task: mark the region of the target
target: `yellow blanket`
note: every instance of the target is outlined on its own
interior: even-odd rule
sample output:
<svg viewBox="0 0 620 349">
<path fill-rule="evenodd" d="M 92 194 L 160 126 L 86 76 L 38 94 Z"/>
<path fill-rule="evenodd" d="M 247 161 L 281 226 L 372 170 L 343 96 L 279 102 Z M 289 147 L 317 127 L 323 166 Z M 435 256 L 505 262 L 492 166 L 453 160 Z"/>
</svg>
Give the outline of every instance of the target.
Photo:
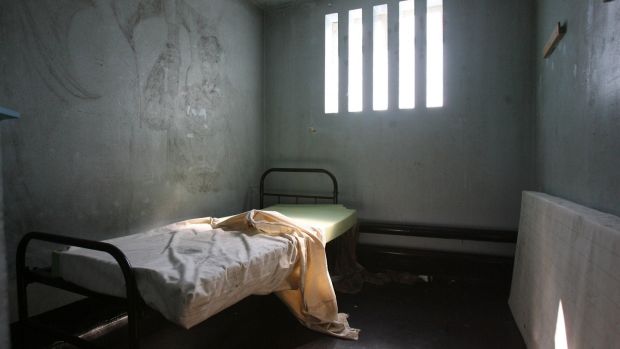
<svg viewBox="0 0 620 349">
<path fill-rule="evenodd" d="M 279 297 L 302 324 L 311 329 L 342 338 L 358 339 L 359 330 L 350 327 L 347 320 L 347 314 L 338 313 L 336 297 L 329 275 L 325 252 L 325 239 L 320 229 L 301 226 L 285 216 L 276 212 L 253 210 L 233 216 L 219 219 L 213 219 L 211 223 L 214 228 L 243 231 L 250 230 L 255 230 L 261 233 L 286 237 L 292 241 L 298 250 L 298 257 L 294 270 L 284 282 L 281 289 L 286 290 L 276 292 Z"/>
</svg>

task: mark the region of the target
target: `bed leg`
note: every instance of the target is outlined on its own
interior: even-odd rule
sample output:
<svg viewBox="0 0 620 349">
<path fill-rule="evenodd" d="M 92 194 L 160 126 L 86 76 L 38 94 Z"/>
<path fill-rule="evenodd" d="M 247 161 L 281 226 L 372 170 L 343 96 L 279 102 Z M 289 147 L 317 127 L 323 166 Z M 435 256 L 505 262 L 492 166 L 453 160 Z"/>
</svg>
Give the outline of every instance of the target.
<svg viewBox="0 0 620 349">
<path fill-rule="evenodd" d="M 331 257 L 332 263 L 330 272 L 337 277 L 333 281 L 334 287 L 338 292 L 352 294 L 358 293 L 363 288 L 363 281 L 362 272 L 364 268 L 357 262 L 356 251 L 356 247 L 359 233 L 357 223 L 347 232 L 333 241 L 330 252 L 334 253 Z"/>
<path fill-rule="evenodd" d="M 127 305 L 128 323 L 129 347 L 133 349 L 139 349 L 140 345 L 139 329 L 140 309 L 140 299 L 138 291 L 135 287 L 130 287 L 127 291 Z"/>
<path fill-rule="evenodd" d="M 138 326 L 137 312 L 132 313 L 134 314 L 128 312 L 128 319 L 129 341 L 129 347 L 133 349 L 139 349 L 140 345 Z"/>
</svg>

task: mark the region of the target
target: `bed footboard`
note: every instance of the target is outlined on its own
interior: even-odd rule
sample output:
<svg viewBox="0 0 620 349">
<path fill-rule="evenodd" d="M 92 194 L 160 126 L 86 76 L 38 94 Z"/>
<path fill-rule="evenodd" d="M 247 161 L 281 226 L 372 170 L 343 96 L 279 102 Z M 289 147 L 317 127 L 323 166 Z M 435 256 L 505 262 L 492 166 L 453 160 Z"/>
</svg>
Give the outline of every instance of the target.
<svg viewBox="0 0 620 349">
<path fill-rule="evenodd" d="M 95 344 L 73 335 L 64 333 L 30 320 L 28 312 L 27 286 L 32 283 L 41 283 L 49 286 L 92 297 L 106 298 L 107 297 L 116 298 L 88 290 L 54 276 L 49 272 L 28 268 L 25 259 L 28 246 L 31 241 L 35 240 L 77 247 L 104 252 L 112 256 L 118 264 L 122 272 L 125 281 L 126 295 L 125 302 L 127 311 L 129 347 L 139 349 L 139 313 L 142 302 L 137 286 L 134 272 L 128 259 L 120 249 L 113 245 L 108 243 L 45 233 L 37 232 L 32 232 L 25 235 L 21 240 L 18 246 L 16 263 L 18 307 L 19 312 L 20 336 L 19 340 L 23 346 L 26 326 L 49 334 L 81 348 L 99 348 Z"/>
</svg>

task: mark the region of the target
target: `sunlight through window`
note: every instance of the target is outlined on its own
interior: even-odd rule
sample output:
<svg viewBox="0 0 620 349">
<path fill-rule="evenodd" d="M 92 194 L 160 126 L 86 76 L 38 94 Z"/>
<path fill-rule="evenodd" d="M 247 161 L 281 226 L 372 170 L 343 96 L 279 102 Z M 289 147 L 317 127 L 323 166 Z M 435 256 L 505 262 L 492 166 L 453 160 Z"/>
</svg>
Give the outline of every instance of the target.
<svg viewBox="0 0 620 349">
<path fill-rule="evenodd" d="M 430 108 L 443 106 L 443 0 L 428 0 L 427 5 L 427 67 L 426 74 L 427 86 L 426 90 L 427 98 L 426 105 Z"/>
<path fill-rule="evenodd" d="M 373 111 L 388 110 L 388 9 L 386 4 L 373 6 Z"/>
<path fill-rule="evenodd" d="M 556 324 L 555 335 L 555 349 L 568 349 L 568 348 L 565 319 L 564 314 L 563 308 L 561 300 L 560 300 L 558 308 L 558 312 Z"/>
<path fill-rule="evenodd" d="M 325 15 L 325 113 L 338 113 L 338 96 L 339 90 L 338 88 L 339 80 L 338 76 L 339 72 L 338 37 L 338 14 L 336 13 Z"/>
<path fill-rule="evenodd" d="M 362 13 L 362 9 L 357 9 L 349 11 L 349 48 L 348 55 L 349 59 L 348 80 L 348 112 L 361 112 L 363 108 L 363 57 L 362 46 L 363 36 Z"/>
<path fill-rule="evenodd" d="M 408 0 L 406 1 L 400 1 L 399 6 L 399 109 L 411 109 L 415 107 L 415 25 L 414 0 Z"/>
</svg>

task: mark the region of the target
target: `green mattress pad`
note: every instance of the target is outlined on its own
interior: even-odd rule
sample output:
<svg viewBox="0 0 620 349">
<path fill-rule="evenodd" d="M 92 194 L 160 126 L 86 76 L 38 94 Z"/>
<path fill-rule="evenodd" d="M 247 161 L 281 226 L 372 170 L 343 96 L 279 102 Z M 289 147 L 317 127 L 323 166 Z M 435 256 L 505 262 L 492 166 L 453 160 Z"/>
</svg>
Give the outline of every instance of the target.
<svg viewBox="0 0 620 349">
<path fill-rule="evenodd" d="M 353 227 L 356 223 L 357 219 L 357 215 L 355 210 L 346 208 L 342 205 L 338 204 L 279 204 L 262 209 L 268 211 L 276 211 L 304 225 L 316 227 L 322 229 L 328 242 L 338 237 Z"/>
</svg>

